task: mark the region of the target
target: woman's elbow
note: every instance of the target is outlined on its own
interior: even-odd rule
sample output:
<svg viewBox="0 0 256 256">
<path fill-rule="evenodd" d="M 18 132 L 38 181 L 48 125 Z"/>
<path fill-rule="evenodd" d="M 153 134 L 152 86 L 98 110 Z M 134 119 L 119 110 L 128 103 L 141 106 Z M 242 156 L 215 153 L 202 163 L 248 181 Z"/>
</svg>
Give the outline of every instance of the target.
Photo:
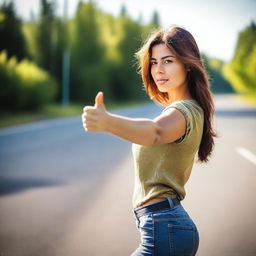
<svg viewBox="0 0 256 256">
<path fill-rule="evenodd" d="M 142 144 L 145 146 L 153 146 L 161 143 L 161 132 L 160 128 L 156 126 L 151 133 L 151 136 L 147 136 L 145 139 L 144 143 Z"/>
</svg>

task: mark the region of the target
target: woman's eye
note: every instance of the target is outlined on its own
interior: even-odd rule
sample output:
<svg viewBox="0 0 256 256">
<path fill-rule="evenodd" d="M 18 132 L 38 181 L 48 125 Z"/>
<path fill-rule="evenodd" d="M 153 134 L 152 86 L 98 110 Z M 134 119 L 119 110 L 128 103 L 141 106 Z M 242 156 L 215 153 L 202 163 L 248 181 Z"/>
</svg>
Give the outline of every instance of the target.
<svg viewBox="0 0 256 256">
<path fill-rule="evenodd" d="M 168 59 L 163 62 L 165 63 L 172 63 L 174 61 L 170 60 L 168 60 Z"/>
<path fill-rule="evenodd" d="M 158 64 L 155 62 L 151 62 L 151 66 L 152 65 Z"/>
</svg>

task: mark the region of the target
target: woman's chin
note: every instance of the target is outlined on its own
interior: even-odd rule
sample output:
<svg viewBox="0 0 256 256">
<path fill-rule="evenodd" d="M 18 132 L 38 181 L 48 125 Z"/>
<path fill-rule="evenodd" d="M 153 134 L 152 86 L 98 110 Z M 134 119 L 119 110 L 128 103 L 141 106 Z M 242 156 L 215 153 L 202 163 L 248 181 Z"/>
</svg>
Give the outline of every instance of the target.
<svg viewBox="0 0 256 256">
<path fill-rule="evenodd" d="M 165 88 L 158 87 L 158 91 L 162 93 L 167 93 L 169 91 Z"/>
</svg>

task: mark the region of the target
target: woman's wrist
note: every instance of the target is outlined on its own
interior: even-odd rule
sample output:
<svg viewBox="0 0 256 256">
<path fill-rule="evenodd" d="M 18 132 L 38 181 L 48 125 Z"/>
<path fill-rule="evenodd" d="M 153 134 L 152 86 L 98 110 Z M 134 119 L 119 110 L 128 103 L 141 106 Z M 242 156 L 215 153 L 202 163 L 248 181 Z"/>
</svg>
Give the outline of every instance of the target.
<svg viewBox="0 0 256 256">
<path fill-rule="evenodd" d="M 106 110 L 105 117 L 105 122 L 104 131 L 109 133 L 113 133 L 114 119 L 115 121 L 116 116 L 113 114 L 107 111 Z"/>
</svg>

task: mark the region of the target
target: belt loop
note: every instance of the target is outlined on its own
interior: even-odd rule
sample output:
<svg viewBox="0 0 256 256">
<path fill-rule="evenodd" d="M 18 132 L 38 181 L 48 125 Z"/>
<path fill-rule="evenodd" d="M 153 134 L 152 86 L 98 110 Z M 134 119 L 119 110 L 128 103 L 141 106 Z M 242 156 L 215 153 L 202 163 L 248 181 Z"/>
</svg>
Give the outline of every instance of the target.
<svg viewBox="0 0 256 256">
<path fill-rule="evenodd" d="M 173 201 L 173 199 L 172 201 L 173 197 L 169 197 L 167 198 L 170 205 L 171 210 L 174 206 Z"/>
<path fill-rule="evenodd" d="M 134 209 L 134 214 L 137 221 L 137 226 L 139 229 L 140 222 L 139 217 Z"/>
<path fill-rule="evenodd" d="M 133 210 L 135 217 L 137 220 L 138 221 L 139 221 L 139 217 L 135 210 Z"/>
</svg>

